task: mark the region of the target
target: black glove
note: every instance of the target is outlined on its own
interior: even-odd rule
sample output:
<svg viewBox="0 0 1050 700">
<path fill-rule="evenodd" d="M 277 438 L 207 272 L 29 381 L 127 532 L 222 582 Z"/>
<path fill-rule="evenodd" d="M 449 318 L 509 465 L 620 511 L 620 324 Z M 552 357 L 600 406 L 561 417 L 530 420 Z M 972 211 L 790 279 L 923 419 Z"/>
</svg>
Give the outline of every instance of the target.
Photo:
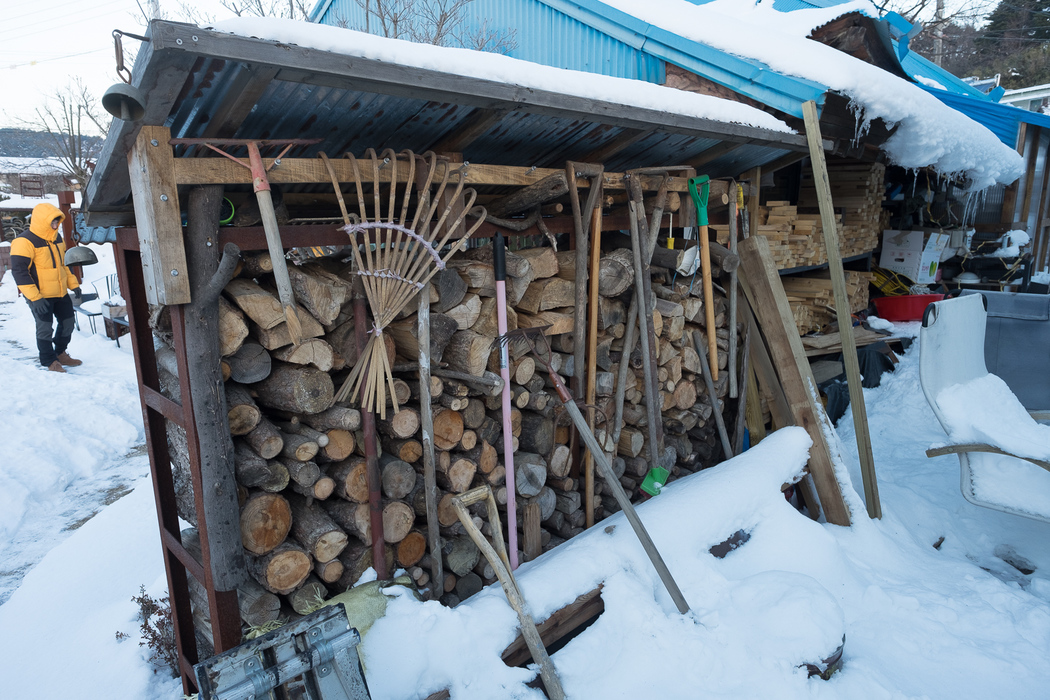
<svg viewBox="0 0 1050 700">
<path fill-rule="evenodd" d="M 34 316 L 43 317 L 48 311 L 49 307 L 47 299 L 42 297 L 34 301 L 27 300 L 28 305 L 29 305 Z"/>
<path fill-rule="evenodd" d="M 76 299 L 80 300 L 82 297 L 82 288 L 78 287 L 72 290 L 74 295 Z"/>
</svg>

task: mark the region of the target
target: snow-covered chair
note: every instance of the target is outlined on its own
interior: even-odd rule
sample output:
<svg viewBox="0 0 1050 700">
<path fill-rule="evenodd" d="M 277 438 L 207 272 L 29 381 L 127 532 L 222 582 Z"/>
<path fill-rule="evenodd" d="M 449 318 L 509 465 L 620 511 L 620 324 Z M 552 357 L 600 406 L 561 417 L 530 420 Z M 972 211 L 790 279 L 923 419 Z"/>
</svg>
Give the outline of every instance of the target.
<svg viewBox="0 0 1050 700">
<path fill-rule="evenodd" d="M 936 302 L 927 307 L 920 332 L 920 381 L 929 405 L 949 437 L 949 444 L 927 450 L 928 457 L 955 453 L 960 461 L 962 494 L 972 504 L 1050 522 L 1050 426 L 1039 424 L 1021 404 L 1003 380 L 987 371 L 984 350 L 987 313 L 982 295 L 972 295 Z"/>
</svg>

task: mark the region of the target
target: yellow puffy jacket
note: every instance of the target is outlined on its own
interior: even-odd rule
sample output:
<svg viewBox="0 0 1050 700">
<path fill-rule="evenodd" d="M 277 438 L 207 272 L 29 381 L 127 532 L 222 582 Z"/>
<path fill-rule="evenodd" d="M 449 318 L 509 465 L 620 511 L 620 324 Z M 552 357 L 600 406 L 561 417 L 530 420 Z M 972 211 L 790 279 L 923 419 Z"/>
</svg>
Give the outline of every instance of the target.
<svg viewBox="0 0 1050 700">
<path fill-rule="evenodd" d="M 15 238 L 10 247 L 11 268 L 15 282 L 22 294 L 30 301 L 36 301 L 42 298 L 57 298 L 65 295 L 67 291 L 78 288 L 80 283 L 64 264 L 65 246 L 57 230 L 50 227 L 53 220 L 66 218 L 60 209 L 48 203 L 40 203 L 33 209 L 30 231 Z"/>
</svg>

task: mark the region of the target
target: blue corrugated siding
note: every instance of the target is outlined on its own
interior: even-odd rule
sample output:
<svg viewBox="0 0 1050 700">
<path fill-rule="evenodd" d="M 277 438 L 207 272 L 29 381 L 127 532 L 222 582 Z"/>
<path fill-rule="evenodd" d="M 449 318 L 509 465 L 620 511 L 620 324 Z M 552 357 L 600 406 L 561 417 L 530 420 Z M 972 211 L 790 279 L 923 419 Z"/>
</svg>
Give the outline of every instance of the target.
<svg viewBox="0 0 1050 700">
<path fill-rule="evenodd" d="M 564 14 L 537 0 L 510 2 L 503 0 L 476 0 L 468 6 L 469 14 L 464 18 L 464 32 L 474 31 L 485 25 L 489 28 L 520 27 L 528 30 L 514 32 L 512 37 L 517 46 L 506 54 L 512 57 L 550 66 L 662 84 L 665 78 L 663 61 Z M 365 31 L 365 13 L 355 0 L 320 0 L 314 11 L 319 13 L 318 23 Z M 373 17 L 369 32 L 380 34 Z"/>
</svg>

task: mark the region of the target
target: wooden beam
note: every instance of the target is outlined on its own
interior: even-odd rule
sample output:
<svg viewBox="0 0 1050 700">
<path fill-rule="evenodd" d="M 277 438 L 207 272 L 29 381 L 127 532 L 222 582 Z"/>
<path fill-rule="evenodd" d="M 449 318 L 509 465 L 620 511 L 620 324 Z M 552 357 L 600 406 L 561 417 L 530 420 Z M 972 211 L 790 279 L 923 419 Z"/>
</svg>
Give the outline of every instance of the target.
<svg viewBox="0 0 1050 700">
<path fill-rule="evenodd" d="M 873 518 L 881 518 L 882 514 L 864 400 L 862 383 L 853 331 L 851 310 L 839 246 L 836 218 L 820 132 L 820 126 L 816 103 L 808 100 L 803 105 L 804 118 L 810 147 L 810 159 L 821 218 L 823 235 L 826 248 L 835 301 L 835 306 L 843 350 L 842 351 L 846 374 L 868 514 Z"/>
<path fill-rule="evenodd" d="M 580 162 L 591 163 L 603 163 L 612 156 L 633 145 L 651 134 L 651 131 L 638 129 L 623 129 L 621 133 L 607 143 L 594 149 L 576 160 Z M 605 125 L 599 125 L 583 138 L 595 137 L 610 128 Z"/>
<path fill-rule="evenodd" d="M 579 627 L 600 615 L 604 610 L 604 602 L 601 597 L 602 585 L 595 589 L 579 596 L 571 603 L 553 613 L 545 620 L 536 625 L 545 646 L 550 646 L 565 636 L 576 631 Z M 506 665 L 514 667 L 531 661 L 531 656 L 521 634 L 502 652 L 501 657 Z"/>
<path fill-rule="evenodd" d="M 160 305 L 186 304 L 191 301 L 190 284 L 183 241 L 177 187 L 177 180 L 172 149 L 168 143 L 170 132 L 166 127 L 143 126 L 128 156 L 128 166 L 135 211 L 148 303 Z"/>
<path fill-rule="evenodd" d="M 768 173 L 772 173 L 796 163 L 806 157 L 807 153 L 802 153 L 792 152 L 772 162 L 762 166 L 762 170 Z"/>
<path fill-rule="evenodd" d="M 250 113 L 278 72 L 277 68 L 271 66 L 241 65 L 240 70 L 225 93 L 222 100 L 212 114 L 211 120 L 205 128 L 202 137 L 232 137 Z"/>
<path fill-rule="evenodd" d="M 722 157 L 745 144 L 732 142 L 723 142 L 701 152 L 701 153 L 691 159 L 687 160 L 685 164 L 693 167 L 699 170 L 704 166 Z"/>
<path fill-rule="evenodd" d="M 833 524 L 847 526 L 851 524 L 849 511 L 844 502 L 829 449 L 822 431 L 826 419 L 816 397 L 817 388 L 766 238 L 755 235 L 741 242 L 739 246 L 741 260 L 740 281 L 754 313 L 756 314 L 796 425 L 805 428 L 813 443 L 810 452 L 809 466 L 827 521 Z"/>
<path fill-rule="evenodd" d="M 461 152 L 478 138 L 502 120 L 509 110 L 503 109 L 479 109 L 473 111 L 465 121 L 455 129 L 447 134 L 443 138 L 428 149 L 440 154 L 441 153 Z"/>
<path fill-rule="evenodd" d="M 174 158 L 176 178 L 179 185 L 196 184 L 251 184 L 251 172 L 226 158 Z M 466 172 L 466 186 L 529 186 L 564 169 L 521 167 L 471 163 Z M 314 158 L 284 158 L 279 165 L 273 167 L 273 160 L 264 158 L 263 162 L 269 169 L 268 178 L 271 183 L 292 184 L 331 183 L 331 179 L 322 161 Z M 625 173 L 605 172 L 600 183 L 604 189 L 621 191 L 626 189 Z M 331 159 L 331 164 L 340 182 L 353 182 L 352 167 L 347 159 Z M 654 192 L 660 189 L 664 177 L 645 174 L 636 176 L 643 191 Z M 688 177 L 668 177 L 666 186 L 669 191 L 688 192 Z M 728 192 L 728 185 L 723 180 L 711 180 L 711 198 L 720 198 Z M 398 163 L 400 182 L 407 178 L 408 164 L 400 159 Z M 384 167 L 378 176 L 381 183 L 390 183 L 390 170 Z M 577 188 L 586 189 L 590 187 L 590 179 L 579 177 L 576 183 Z M 439 168 L 433 182 L 439 182 L 442 174 Z"/>
</svg>

